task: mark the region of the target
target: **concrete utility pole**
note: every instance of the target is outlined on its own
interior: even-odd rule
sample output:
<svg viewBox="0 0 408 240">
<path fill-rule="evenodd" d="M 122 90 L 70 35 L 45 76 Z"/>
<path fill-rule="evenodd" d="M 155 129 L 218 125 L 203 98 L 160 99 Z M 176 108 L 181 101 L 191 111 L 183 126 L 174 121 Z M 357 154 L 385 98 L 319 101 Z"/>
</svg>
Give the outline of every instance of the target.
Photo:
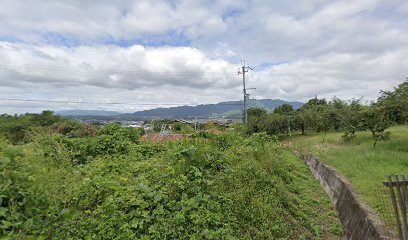
<svg viewBox="0 0 408 240">
<path fill-rule="evenodd" d="M 253 70 L 251 67 L 245 65 L 245 60 L 241 60 L 241 62 L 243 65 L 238 70 L 238 75 L 242 74 L 243 78 L 243 92 L 244 110 L 244 122 L 245 126 L 248 126 L 248 117 L 247 106 L 247 102 L 249 94 L 247 94 L 246 81 L 246 73 L 250 70 L 254 71 Z"/>
</svg>

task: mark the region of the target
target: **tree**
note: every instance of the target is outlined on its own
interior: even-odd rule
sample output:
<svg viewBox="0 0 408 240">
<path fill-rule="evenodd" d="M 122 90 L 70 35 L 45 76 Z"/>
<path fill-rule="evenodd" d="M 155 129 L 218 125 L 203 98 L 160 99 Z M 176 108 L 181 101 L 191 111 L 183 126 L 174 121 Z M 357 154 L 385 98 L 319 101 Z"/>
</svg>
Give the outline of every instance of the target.
<svg viewBox="0 0 408 240">
<path fill-rule="evenodd" d="M 316 127 L 316 131 L 320 132 L 324 132 L 322 143 L 324 143 L 326 138 L 327 133 L 331 128 L 331 127 L 335 121 L 336 115 L 335 117 L 335 112 L 330 109 L 328 105 L 322 105 L 318 112 L 317 110 L 316 112 L 317 116 Z"/>
<path fill-rule="evenodd" d="M 50 126 L 51 130 L 57 133 L 68 136 L 69 137 L 93 137 L 98 135 L 98 128 L 92 124 L 85 123 L 81 123 L 77 121 L 71 120 L 65 120 L 67 121 L 57 122 Z"/>
<path fill-rule="evenodd" d="M 270 135 L 279 135 L 287 133 L 287 115 L 277 114 L 271 113 L 273 114 L 269 114 L 265 123 L 265 131 Z"/>
<path fill-rule="evenodd" d="M 249 108 L 248 111 L 248 122 L 247 133 L 250 134 L 265 131 L 265 123 L 267 116 L 267 112 L 265 109 L 261 108 Z"/>
<path fill-rule="evenodd" d="M 280 106 L 279 106 L 274 109 L 273 113 L 280 114 L 288 114 L 294 112 L 294 109 L 292 105 L 288 104 L 284 104 Z"/>
<path fill-rule="evenodd" d="M 392 91 L 382 91 L 380 96 L 377 102 L 377 105 L 385 109 L 385 111 L 390 120 L 394 121 L 398 123 L 408 123 L 408 76 L 405 81 Z"/>
<path fill-rule="evenodd" d="M 119 139 L 124 140 L 122 139 L 128 140 L 132 142 L 138 142 L 139 138 L 145 133 L 143 128 L 123 127 L 119 124 L 115 123 L 111 123 L 106 125 L 100 129 L 99 134 L 101 136 L 111 136 L 115 139 Z"/>
<path fill-rule="evenodd" d="M 344 133 L 343 133 L 342 137 L 345 142 L 349 142 L 355 139 L 356 135 L 356 131 L 361 129 L 362 127 L 362 113 L 363 107 L 360 103 L 360 99 L 353 99 L 350 103 L 340 110 L 340 121 L 341 127 Z"/>
<path fill-rule="evenodd" d="M 379 107 L 375 106 L 372 106 L 365 111 L 364 111 L 362 120 L 366 128 L 371 131 L 374 142 L 373 147 L 375 148 L 378 142 L 380 141 L 384 141 L 388 139 L 389 139 L 390 133 L 390 132 L 385 130 L 392 125 L 392 123 L 383 109 Z"/>
<path fill-rule="evenodd" d="M 306 135 L 306 130 L 310 129 L 314 129 L 316 124 L 316 114 L 314 110 L 310 109 L 299 109 L 297 110 L 296 110 L 293 116 L 293 121 L 294 129 L 301 130 L 302 135 Z"/>
<path fill-rule="evenodd" d="M 26 137 L 27 132 L 28 132 L 34 128 L 39 127 L 48 127 L 56 123 L 65 120 L 62 117 L 54 115 L 52 111 L 44 111 L 40 114 L 28 113 L 21 115 L 17 115 L 11 116 L 6 114 L 0 115 L 0 135 L 2 135 L 7 139 L 14 144 L 24 142 Z"/>
<path fill-rule="evenodd" d="M 292 105 L 288 104 L 283 104 L 283 105 L 276 107 L 273 112 L 274 114 L 278 114 L 285 117 L 283 125 L 284 124 L 285 126 L 281 128 L 284 128 L 286 133 L 290 136 L 292 135 L 292 130 L 293 132 L 295 123 L 294 121 L 294 113 L 295 111 Z"/>
<path fill-rule="evenodd" d="M 323 98 L 324 99 L 319 99 L 316 97 L 311 99 L 300 108 L 301 109 L 305 110 L 306 109 L 315 109 L 319 106 L 323 106 L 328 105 L 327 101 Z"/>
</svg>

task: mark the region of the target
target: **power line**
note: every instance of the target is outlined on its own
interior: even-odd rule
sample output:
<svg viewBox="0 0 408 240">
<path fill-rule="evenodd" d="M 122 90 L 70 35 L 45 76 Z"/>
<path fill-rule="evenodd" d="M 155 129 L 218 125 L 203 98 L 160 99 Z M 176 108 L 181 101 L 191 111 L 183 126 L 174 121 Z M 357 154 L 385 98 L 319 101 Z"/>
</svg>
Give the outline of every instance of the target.
<svg viewBox="0 0 408 240">
<path fill-rule="evenodd" d="M 31 99 L 27 99 L 7 98 L 0 98 L 0 101 L 6 101 L 25 102 L 29 102 L 50 103 L 58 103 L 79 104 L 86 104 L 107 105 L 125 105 L 146 106 L 158 106 L 162 105 L 167 106 L 199 106 L 203 104 L 200 104 L 200 105 L 188 103 L 189 104 L 177 103 L 134 103 L 112 102 L 98 102 L 82 101 L 78 101 L 56 100 L 49 100 Z M 239 106 L 243 104 L 239 103 L 219 103 L 217 104 L 205 104 L 208 105 L 237 105 Z"/>
<path fill-rule="evenodd" d="M 61 71 L 65 71 L 85 73 L 92 73 L 94 72 L 102 74 L 105 73 L 118 73 L 141 74 L 157 74 L 188 75 L 195 75 L 199 74 L 204 75 L 222 75 L 229 74 L 224 72 L 216 71 L 206 71 L 203 69 L 199 69 L 196 71 L 145 71 L 125 69 L 92 69 L 81 68 L 73 66 L 65 67 L 39 65 L 35 64 L 16 64 L 10 63 L 0 62 L 0 68 L 14 70 L 8 67 L 16 67 L 29 68 L 39 70 Z M 111 66 L 113 68 L 116 66 Z"/>
</svg>

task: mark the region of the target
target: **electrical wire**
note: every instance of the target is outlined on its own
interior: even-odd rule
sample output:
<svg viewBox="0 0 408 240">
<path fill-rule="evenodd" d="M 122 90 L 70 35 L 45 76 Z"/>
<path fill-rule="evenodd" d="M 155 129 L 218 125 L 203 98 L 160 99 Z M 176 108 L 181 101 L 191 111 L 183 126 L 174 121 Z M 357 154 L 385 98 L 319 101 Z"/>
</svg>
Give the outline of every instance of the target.
<svg viewBox="0 0 408 240">
<path fill-rule="evenodd" d="M 224 75 L 230 73 L 215 71 L 209 71 L 201 69 L 198 69 L 198 71 L 145 71 L 125 69 L 88 69 L 71 66 L 68 67 L 48 66 L 33 64 L 14 64 L 10 63 L 0 62 L 0 68 L 4 69 L 15 70 L 8 67 L 16 67 L 32 69 L 37 70 L 43 70 L 71 72 L 90 73 L 94 72 L 103 74 L 104 73 L 116 74 L 119 73 L 139 74 L 143 74 L 150 75 L 157 74 L 186 75 L 207 75 L 211 76 L 216 75 Z"/>
<path fill-rule="evenodd" d="M 29 102 L 50 103 L 54 103 L 75 104 L 86 104 L 107 105 L 125 105 L 146 106 L 162 106 L 160 105 L 167 106 L 200 106 L 200 105 L 188 103 L 189 104 L 177 103 L 134 103 L 112 102 L 99 102 L 81 101 L 77 101 L 55 100 L 48 100 L 32 99 L 28 99 L 6 98 L 0 98 L 0 101 L 6 101 L 25 102 Z M 243 104 L 239 103 L 218 103 L 216 104 L 205 104 L 208 105 L 236 105 L 240 106 Z"/>
</svg>

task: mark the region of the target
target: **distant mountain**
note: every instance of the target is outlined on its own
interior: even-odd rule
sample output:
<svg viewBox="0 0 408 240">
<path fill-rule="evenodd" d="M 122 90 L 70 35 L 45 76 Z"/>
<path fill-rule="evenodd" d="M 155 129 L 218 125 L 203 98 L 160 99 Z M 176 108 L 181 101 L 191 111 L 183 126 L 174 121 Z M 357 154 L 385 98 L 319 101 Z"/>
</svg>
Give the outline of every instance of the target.
<svg viewBox="0 0 408 240">
<path fill-rule="evenodd" d="M 65 110 L 63 111 L 57 111 L 56 113 L 57 115 L 66 116 L 97 116 L 108 117 L 120 115 L 121 113 L 113 111 L 95 110 Z"/>
<path fill-rule="evenodd" d="M 206 118 L 210 117 L 217 118 L 240 118 L 243 107 L 242 101 L 228 101 L 226 102 L 222 102 L 215 104 L 209 104 L 193 106 L 182 106 L 166 108 L 158 108 L 149 110 L 139 111 L 134 113 L 122 114 L 116 118 L 124 120 L 156 119 L 177 119 L 181 118 L 186 119 L 191 119 L 196 117 L 201 118 Z M 300 102 L 289 102 L 277 99 L 263 99 L 259 100 L 252 100 L 248 102 L 249 107 L 256 107 L 263 108 L 271 112 L 275 108 L 284 104 L 291 104 L 296 110 L 304 104 Z"/>
<path fill-rule="evenodd" d="M 165 108 L 159 108 L 148 110 L 140 111 L 133 113 L 127 113 L 123 114 L 115 111 L 91 110 L 68 110 L 55 112 L 55 113 L 72 119 L 83 120 L 101 120 L 114 121 L 139 120 L 162 119 L 194 119 L 195 117 L 200 118 L 217 118 L 240 119 L 242 115 L 243 103 L 242 101 L 227 101 L 214 104 L 205 104 L 194 106 L 181 106 Z M 301 107 L 304 104 L 300 102 L 289 102 L 277 99 L 262 99 L 258 100 L 251 100 L 247 103 L 249 107 L 256 107 L 263 108 L 270 112 L 275 108 L 284 104 L 290 104 L 296 109 Z"/>
</svg>

